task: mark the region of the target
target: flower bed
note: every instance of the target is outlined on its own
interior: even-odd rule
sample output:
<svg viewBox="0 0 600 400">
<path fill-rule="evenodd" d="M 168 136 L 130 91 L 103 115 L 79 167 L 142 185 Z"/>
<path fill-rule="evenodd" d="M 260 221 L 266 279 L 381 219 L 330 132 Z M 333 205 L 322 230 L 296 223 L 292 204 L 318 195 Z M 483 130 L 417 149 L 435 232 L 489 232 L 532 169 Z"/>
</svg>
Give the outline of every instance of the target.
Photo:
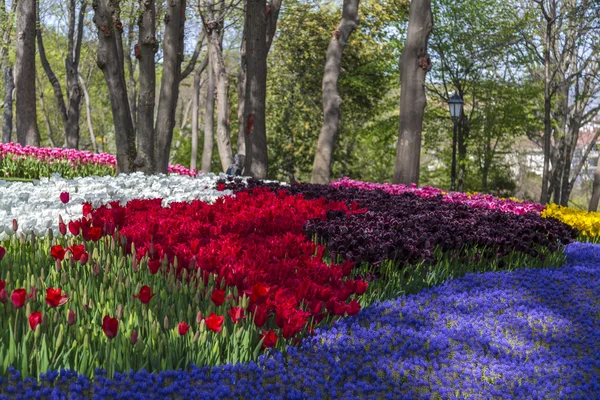
<svg viewBox="0 0 600 400">
<path fill-rule="evenodd" d="M 387 260 L 394 260 L 401 265 L 415 264 L 423 260 L 434 262 L 439 259 L 435 249 L 461 256 L 466 250 L 479 249 L 472 256 L 485 259 L 498 259 L 516 251 L 541 259 L 573 240 L 578 234 L 576 230 L 553 218 L 543 218 L 534 213 L 520 214 L 482 207 L 472 207 L 465 203 L 445 201 L 440 195 L 420 197 L 413 193 L 392 194 L 377 190 L 365 190 L 349 187 L 328 185 L 296 184 L 281 189 L 275 184 L 249 179 L 245 182 L 238 180 L 219 180 L 223 187 L 238 193 L 254 187 L 265 187 L 274 190 L 283 190 L 310 198 L 326 198 L 332 201 L 341 201 L 353 208 L 364 208 L 369 212 L 352 215 L 329 212 L 326 219 L 306 222 L 305 232 L 322 240 L 329 250 L 351 261 L 359 262 L 380 263 Z"/>
<path fill-rule="evenodd" d="M 380 397 L 414 397 L 432 391 L 443 396 L 457 373 L 445 352 L 464 336 L 478 346 L 487 334 L 494 344 L 468 353 L 463 340 L 455 349 L 481 364 L 487 355 L 492 361 L 481 378 L 474 366 L 478 386 L 457 388 L 462 393 L 494 393 L 489 381 L 519 395 L 520 387 L 506 383 L 514 376 L 495 369 L 496 362 L 512 355 L 501 338 L 516 320 L 494 312 L 500 309 L 494 304 L 478 303 L 465 309 L 460 305 L 471 301 L 457 282 L 383 306 L 378 303 L 474 272 L 561 266 L 564 247 L 578 232 L 554 218 L 543 218 L 535 212 L 522 213 L 449 201 L 441 195 L 429 196 L 329 185 L 296 184 L 292 185 L 213 175 L 147 177 L 135 174 L 126 176 L 66 180 L 54 177 L 29 184 L 5 182 L 0 204 L 0 222 L 4 223 L 0 251 L 0 307 L 3 314 L 0 345 L 0 376 L 15 375 L 8 366 L 15 366 L 25 378 L 65 367 L 76 372 L 50 373 L 36 386 L 28 379 L 19 390 L 41 393 L 68 391 L 73 395 L 130 396 L 133 388 L 144 398 L 155 396 L 236 397 L 237 386 L 254 397 L 363 397 L 369 391 Z M 530 297 L 510 282 L 527 282 L 539 269 L 529 275 L 487 274 L 466 277 L 476 296 L 485 296 L 486 282 L 508 283 L 520 305 L 539 300 L 543 293 Z M 452 325 L 477 326 L 478 335 L 450 336 Z M 523 336 L 517 335 L 510 351 L 522 351 Z M 9 380 L 0 380 L 0 392 L 16 387 Z M 481 320 L 469 320 L 471 307 L 480 311 Z M 422 360 L 433 359 L 447 375 L 439 375 L 435 366 Z M 480 280 L 479 276 L 502 277 L 506 281 Z M 426 336 L 436 340 L 432 354 Z M 225 363 L 237 364 L 212 369 L 204 368 Z M 130 369 L 151 371 L 121 375 Z M 518 307 L 507 294 L 507 307 Z M 447 286 L 459 292 L 443 292 Z M 385 358 L 388 352 L 399 361 Z M 342 318 L 331 330 L 329 324 Z"/>
<path fill-rule="evenodd" d="M 82 151 L 73 149 L 53 148 L 23 147 L 18 144 L 10 143 L 0 145 L 0 178 L 13 178 L 36 179 L 43 177 L 48 177 L 55 173 L 65 178 L 116 175 L 116 157 L 110 154 L 102 153 L 95 154 L 88 151 Z M 192 170 L 180 165 L 169 165 L 168 173 L 192 176 L 196 176 L 200 171 Z"/>
<path fill-rule="evenodd" d="M 478 207 L 497 210 L 519 214 L 525 214 L 529 212 L 534 212 L 539 214 L 545 207 L 541 204 L 529 202 L 524 202 L 513 198 L 509 199 L 502 199 L 486 194 L 472 194 L 457 192 L 445 192 L 439 189 L 427 186 L 419 188 L 415 185 L 409 186 L 401 184 L 382 184 L 358 181 L 347 178 L 341 178 L 331 183 L 332 186 L 339 187 L 357 188 L 364 190 L 380 190 L 392 194 L 412 193 L 423 198 L 429 198 L 438 196 L 442 196 L 445 202 L 454 203 L 461 203 L 473 207 Z"/>
<path fill-rule="evenodd" d="M 580 233 L 580 240 L 585 241 L 597 242 L 600 238 L 600 213 L 596 212 L 589 212 L 575 209 L 554 204 L 549 204 L 541 213 L 542 216 L 548 218 L 554 218 L 577 229 Z"/>
<path fill-rule="evenodd" d="M 32 233 L 42 237 L 50 228 L 55 236 L 59 235 L 58 218 L 60 214 L 66 223 L 82 217 L 82 203 L 87 202 L 97 207 L 112 201 L 118 201 L 124 204 L 132 199 L 144 199 L 161 198 L 164 205 L 174 202 L 197 200 L 213 203 L 217 198 L 232 192 L 216 190 L 216 182 L 219 176 L 212 174 L 202 174 L 195 178 L 182 175 L 164 175 L 146 176 L 140 173 L 126 175 L 65 179 L 55 176 L 28 183 L 0 181 L 0 241 L 5 240 L 13 233 L 13 218 L 18 220 L 18 231 L 28 235 Z M 70 201 L 65 205 L 60 200 L 60 194 L 64 192 L 69 193 Z"/>
<path fill-rule="evenodd" d="M 600 391 L 600 360 L 596 357 L 600 344 L 596 339 L 600 334 L 596 316 L 600 313 L 600 305 L 596 300 L 600 295 L 600 245 L 571 244 L 567 248 L 568 265 L 559 269 L 535 270 L 470 275 L 417 294 L 373 305 L 354 316 L 338 321 L 331 328 L 320 329 L 297 349 L 291 347 L 285 356 L 279 352 L 262 356 L 258 362 L 210 368 L 193 368 L 189 371 L 166 371 L 156 374 L 137 372 L 116 376 L 113 380 L 98 375 L 94 380 L 67 371 L 43 376 L 40 384 L 31 379 L 21 384 L 19 375 L 15 370 L 9 379 L 2 380 L 0 388 L 5 393 L 46 396 L 68 396 L 76 399 L 93 395 L 97 398 L 127 397 L 145 399 L 171 397 L 214 399 L 231 398 L 427 398 L 431 397 L 524 398 L 590 398 Z"/>
</svg>

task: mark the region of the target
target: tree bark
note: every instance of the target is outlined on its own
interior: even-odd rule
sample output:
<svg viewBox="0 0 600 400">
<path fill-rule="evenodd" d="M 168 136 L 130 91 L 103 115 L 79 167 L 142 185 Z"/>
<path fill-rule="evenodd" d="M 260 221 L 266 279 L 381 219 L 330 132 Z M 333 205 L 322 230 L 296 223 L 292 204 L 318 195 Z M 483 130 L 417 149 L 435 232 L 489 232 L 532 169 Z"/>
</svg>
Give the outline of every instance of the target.
<svg viewBox="0 0 600 400">
<path fill-rule="evenodd" d="M 20 144 L 40 147 L 40 136 L 37 124 L 36 99 L 35 64 L 36 9 L 36 0 L 19 0 L 17 7 L 17 19 L 16 28 L 17 34 L 15 72 L 15 82 L 17 103 L 16 106 L 16 119 L 17 137 Z"/>
<path fill-rule="evenodd" d="M 12 65 L 4 65 L 2 68 L 4 87 L 3 115 L 2 138 L 2 143 L 10 143 L 13 126 L 13 91 L 15 87 L 14 82 L 13 69 Z"/>
<path fill-rule="evenodd" d="M 245 112 L 245 95 L 247 71 L 246 48 L 246 38 L 245 25 L 242 35 L 242 42 L 240 50 L 240 68 L 238 74 L 238 111 L 237 109 L 238 125 L 237 154 L 241 154 L 246 155 L 246 144 L 244 120 Z M 244 13 L 246 6 L 246 1 L 244 1 Z"/>
<path fill-rule="evenodd" d="M 154 117 L 156 93 L 156 75 L 155 54 L 158 49 L 158 42 L 156 38 L 156 23 L 155 19 L 156 9 L 154 0 L 140 1 L 141 11 L 141 16 L 139 20 L 139 41 L 135 46 L 135 52 L 139 65 L 139 86 L 137 106 L 136 131 L 138 150 L 138 163 L 145 174 L 151 174 L 156 171 Z"/>
<path fill-rule="evenodd" d="M 204 173 L 208 173 L 211 172 L 212 157 L 214 146 L 214 118 L 215 96 L 215 73 L 212 65 L 213 61 L 210 53 L 208 57 L 209 61 L 208 78 L 205 117 L 204 122 L 204 140 L 202 158 L 202 164 L 201 168 Z"/>
<path fill-rule="evenodd" d="M 552 80 L 550 68 L 551 68 L 550 49 L 552 38 L 555 19 L 547 16 L 546 29 L 544 39 L 544 48 L 543 52 L 544 64 L 544 125 L 543 148 L 544 159 L 542 179 L 542 186 L 540 199 L 540 203 L 546 205 L 550 200 L 550 192 L 549 188 L 550 174 L 550 156 L 552 128 L 551 124 L 552 90 Z M 540 7 L 544 6 L 540 2 Z M 543 9 L 544 14 L 546 14 L 545 9 Z"/>
<path fill-rule="evenodd" d="M 13 92 L 15 88 L 14 77 L 14 72 L 13 65 L 8 56 L 8 52 L 11 40 L 11 36 L 13 28 L 13 20 L 18 2 L 13 1 L 9 11 L 7 10 L 5 0 L 0 0 L 1 14 L 2 42 L 0 48 L 0 60 L 2 67 L 2 71 L 4 87 L 3 114 L 2 143 L 10 143 L 13 129 Z"/>
<path fill-rule="evenodd" d="M 228 97 L 229 85 L 229 79 L 223 57 L 223 53 L 221 44 L 222 40 L 222 30 L 224 21 L 221 17 L 207 23 L 207 33 L 209 40 L 210 64 L 215 75 L 217 94 L 217 145 L 221 161 L 223 171 L 233 164 L 233 159 L 232 148 L 230 138 L 229 115 L 229 101 Z"/>
<path fill-rule="evenodd" d="M 339 130 L 339 125 L 341 118 L 341 108 L 342 100 L 337 87 L 340 74 L 343 51 L 352 33 L 358 25 L 359 20 L 358 13 L 359 0 L 344 0 L 343 4 L 342 19 L 337 29 L 333 34 L 328 47 L 322 85 L 322 95 L 324 118 L 315 153 L 311 182 L 313 183 L 328 184 L 331 176 L 331 167 L 335 143 Z"/>
<path fill-rule="evenodd" d="M 181 73 L 181 66 L 183 59 L 185 14 L 186 0 L 169 0 L 165 20 L 166 25 L 163 43 L 163 52 L 164 56 L 162 76 L 155 129 L 155 152 L 156 172 L 168 174 L 169 157 L 175 124 L 175 115 L 179 92 L 179 85 Z"/>
<path fill-rule="evenodd" d="M 598 167 L 595 172 L 594 175 L 592 194 L 589 205 L 588 211 L 591 211 L 596 212 L 598 208 L 598 204 L 600 199 L 600 167 Z"/>
<path fill-rule="evenodd" d="M 103 72 L 108 89 L 111 105 L 116 141 L 118 171 L 123 173 L 134 172 L 136 168 L 135 163 L 136 158 L 135 133 L 131 116 L 128 99 L 127 87 L 125 82 L 123 64 L 119 54 L 119 47 L 117 41 L 122 39 L 119 31 L 122 27 L 117 11 L 121 0 L 98 0 L 94 5 L 94 21 L 98 29 L 98 37 L 99 43 L 97 53 L 97 65 Z"/>
<path fill-rule="evenodd" d="M 267 57 L 266 24 L 261 22 L 266 20 L 266 0 L 247 0 L 245 20 L 246 44 L 246 58 L 247 64 L 245 98 L 245 116 L 244 121 L 246 149 L 245 168 L 245 175 L 260 179 L 266 179 L 268 172 L 268 151 L 267 147 L 265 114 L 267 66 L 266 57 Z"/>
<path fill-rule="evenodd" d="M 426 104 L 426 97 L 424 87 L 426 74 L 431 68 L 431 61 L 427 49 L 429 37 L 433 27 L 433 19 L 430 0 L 413 0 L 410 5 L 408 30 L 406 42 L 401 54 L 400 65 L 401 75 L 400 122 L 393 182 L 407 184 L 414 183 L 418 185 L 419 177 L 421 142 L 421 136 L 424 111 Z"/>
</svg>

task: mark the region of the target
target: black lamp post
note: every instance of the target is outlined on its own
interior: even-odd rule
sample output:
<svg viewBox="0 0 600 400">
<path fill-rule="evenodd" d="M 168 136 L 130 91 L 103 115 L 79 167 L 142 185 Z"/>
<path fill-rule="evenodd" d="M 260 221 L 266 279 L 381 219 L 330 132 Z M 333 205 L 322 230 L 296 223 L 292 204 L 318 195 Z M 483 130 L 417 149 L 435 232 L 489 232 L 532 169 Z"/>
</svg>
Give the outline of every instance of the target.
<svg viewBox="0 0 600 400">
<path fill-rule="evenodd" d="M 451 179 L 451 191 L 455 191 L 456 171 L 456 156 L 457 136 L 457 132 L 458 122 L 461 116 L 464 102 L 462 98 L 456 93 L 448 99 L 449 111 L 454 124 L 454 128 L 452 146 L 452 156 Z"/>
</svg>

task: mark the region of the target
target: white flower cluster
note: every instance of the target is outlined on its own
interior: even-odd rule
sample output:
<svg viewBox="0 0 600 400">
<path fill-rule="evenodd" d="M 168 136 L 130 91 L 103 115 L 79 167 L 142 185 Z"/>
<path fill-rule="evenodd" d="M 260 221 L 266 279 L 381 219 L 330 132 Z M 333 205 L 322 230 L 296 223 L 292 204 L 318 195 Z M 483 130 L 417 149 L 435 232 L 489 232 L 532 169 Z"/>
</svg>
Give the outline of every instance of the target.
<svg viewBox="0 0 600 400">
<path fill-rule="evenodd" d="M 216 181 L 226 175 L 204 174 L 193 177 L 173 174 L 146 176 L 141 173 L 121 174 L 115 177 L 92 177 L 64 179 L 57 175 L 29 183 L 0 181 L 0 241 L 5 240 L 14 233 L 12 221 L 16 219 L 18 223 L 18 231 L 28 235 L 33 233 L 37 236 L 45 235 L 50 228 L 54 235 L 58 235 L 59 214 L 66 223 L 82 217 L 82 203 L 87 202 L 97 207 L 112 201 L 118 201 L 123 205 L 133 199 L 147 199 L 162 198 L 164 207 L 172 202 L 181 202 L 195 200 L 211 202 L 224 195 L 232 195 L 232 191 L 216 191 Z M 66 205 L 61 202 L 60 196 L 61 192 L 69 192 L 70 200 Z"/>
</svg>

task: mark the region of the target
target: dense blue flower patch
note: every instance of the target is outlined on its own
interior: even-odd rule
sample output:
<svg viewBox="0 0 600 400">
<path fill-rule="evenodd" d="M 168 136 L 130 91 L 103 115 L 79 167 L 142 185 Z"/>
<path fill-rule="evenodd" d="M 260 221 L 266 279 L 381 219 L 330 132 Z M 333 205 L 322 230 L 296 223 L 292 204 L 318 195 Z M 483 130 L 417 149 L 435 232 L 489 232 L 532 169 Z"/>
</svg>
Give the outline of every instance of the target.
<svg viewBox="0 0 600 400">
<path fill-rule="evenodd" d="M 86 397 L 123 399 L 178 398 L 289 398 L 391 398 L 594 398 L 600 394 L 600 245 L 575 243 L 566 247 L 567 265 L 557 269 L 525 269 L 507 272 L 468 275 L 420 293 L 373 305 L 361 311 L 357 316 L 340 320 L 328 329 L 319 330 L 298 348 L 289 348 L 287 354 L 273 353 L 263 357 L 256 363 L 214 368 L 194 368 L 190 371 L 174 371 L 152 374 L 142 372 L 118 375 L 112 381 L 100 376 L 93 381 L 67 372 L 47 374 L 38 385 L 31 378 L 22 383 L 15 371 L 11 380 L 1 380 L 0 387 L 3 398 L 79 398 Z"/>
</svg>

